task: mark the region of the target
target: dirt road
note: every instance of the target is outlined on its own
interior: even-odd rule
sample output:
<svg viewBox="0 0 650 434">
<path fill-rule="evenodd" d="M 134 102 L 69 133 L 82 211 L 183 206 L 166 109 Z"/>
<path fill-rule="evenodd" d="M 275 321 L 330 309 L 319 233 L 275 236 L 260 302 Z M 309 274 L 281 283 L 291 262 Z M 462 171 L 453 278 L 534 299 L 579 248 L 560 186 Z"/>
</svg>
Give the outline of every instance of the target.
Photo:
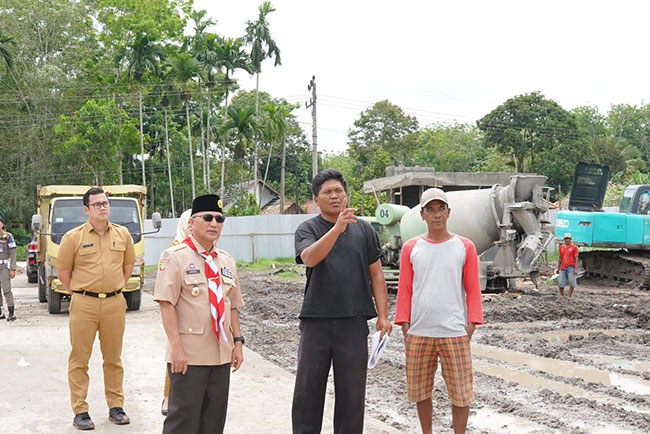
<svg viewBox="0 0 650 434">
<path fill-rule="evenodd" d="M 63 306 L 64 314 L 48 315 L 46 304 L 38 302 L 36 284 L 28 284 L 24 274 L 19 274 L 13 282 L 18 320 L 12 323 L 0 319 L 0 434 L 69 434 L 79 432 L 72 425 L 73 414 L 70 408 L 67 378 L 67 360 L 69 348 L 67 302 Z M 128 312 L 122 361 L 125 367 L 125 409 L 131 420 L 131 425 L 117 426 L 107 420 L 107 409 L 103 393 L 100 348 L 96 340 L 90 364 L 89 374 L 91 378 L 88 399 L 91 415 L 96 425 L 95 432 L 114 434 L 138 434 L 161 433 L 164 418 L 160 413 L 164 373 L 164 352 L 166 339 L 162 327 L 157 306 L 149 293 L 144 293 L 141 311 Z M 293 375 L 246 348 L 243 367 L 231 377 L 231 389 L 226 433 L 285 434 L 290 432 L 290 411 L 294 380 Z M 368 415 L 366 419 L 366 432 L 376 434 L 395 434 L 400 431 Z M 327 418 L 324 422 L 323 432 L 331 432 L 331 419 L 332 407 L 330 398 L 327 403 Z M 150 275 L 148 289 L 152 285 L 154 277 Z"/>
<path fill-rule="evenodd" d="M 594 282 L 581 282 L 573 300 L 561 299 L 553 287 L 545 283 L 537 293 L 524 281 L 520 295 L 483 295 L 486 325 L 478 328 L 473 340 L 476 403 L 472 405 L 468 433 L 650 433 L 650 292 Z M 240 373 L 234 375 L 227 433 L 287 433 L 298 340 L 297 316 L 302 300 L 304 281 L 299 268 L 296 280 L 288 281 L 268 272 L 240 271 L 246 304 L 241 314 L 247 345 L 246 362 Z M 36 288 L 17 277 L 18 321 L 12 324 L 0 321 L 0 385 L 0 433 L 76 433 L 70 424 L 72 417 L 68 403 L 66 369 L 68 349 L 67 314 L 49 315 L 45 306 L 37 302 Z M 134 420 L 130 427 L 115 427 L 105 419 L 98 347 L 91 361 L 90 411 L 100 431 L 110 433 L 159 433 L 163 422 L 159 412 L 162 384 L 163 333 L 155 304 L 146 293 L 141 311 L 128 313 L 124 357 L 126 372 L 127 410 Z M 368 376 L 366 433 L 413 432 L 419 432 L 415 407 L 406 401 L 402 332 L 396 329 L 384 357 Z M 438 373 L 434 390 L 434 425 L 439 433 L 452 433 L 449 404 L 444 383 Z M 331 432 L 331 416 L 327 417 L 323 432 Z M 154 273 L 150 273 L 146 290 L 150 292 Z M 391 313 L 394 309 L 394 295 L 390 295 Z"/>
</svg>

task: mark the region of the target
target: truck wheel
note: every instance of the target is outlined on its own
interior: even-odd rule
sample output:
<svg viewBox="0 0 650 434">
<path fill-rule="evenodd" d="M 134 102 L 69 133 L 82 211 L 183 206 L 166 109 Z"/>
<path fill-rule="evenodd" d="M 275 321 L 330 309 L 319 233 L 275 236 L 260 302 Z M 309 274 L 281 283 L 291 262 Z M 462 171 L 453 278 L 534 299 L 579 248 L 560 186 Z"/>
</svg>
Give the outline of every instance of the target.
<svg viewBox="0 0 650 434">
<path fill-rule="evenodd" d="M 38 297 L 40 302 L 48 302 L 47 295 L 47 288 L 46 279 L 43 267 L 39 267 L 37 274 L 38 288 Z"/>
<path fill-rule="evenodd" d="M 142 292 L 140 289 L 136 291 L 127 292 L 123 293 L 127 303 L 128 310 L 139 310 L 141 303 L 141 296 Z"/>
<path fill-rule="evenodd" d="M 50 314 L 60 313 L 61 307 L 61 294 L 56 292 L 49 288 L 48 293 L 48 310 Z"/>
</svg>

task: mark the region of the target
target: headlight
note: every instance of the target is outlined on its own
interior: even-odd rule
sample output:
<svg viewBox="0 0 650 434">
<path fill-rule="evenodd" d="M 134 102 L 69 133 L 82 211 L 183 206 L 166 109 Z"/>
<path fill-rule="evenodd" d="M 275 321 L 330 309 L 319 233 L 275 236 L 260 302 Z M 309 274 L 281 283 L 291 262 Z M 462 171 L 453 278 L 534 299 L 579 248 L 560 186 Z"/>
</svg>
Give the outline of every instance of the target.
<svg viewBox="0 0 650 434">
<path fill-rule="evenodd" d="M 141 268 L 144 267 L 144 256 L 138 256 L 136 259 L 132 273 L 132 275 L 140 275 L 141 271 Z"/>
</svg>

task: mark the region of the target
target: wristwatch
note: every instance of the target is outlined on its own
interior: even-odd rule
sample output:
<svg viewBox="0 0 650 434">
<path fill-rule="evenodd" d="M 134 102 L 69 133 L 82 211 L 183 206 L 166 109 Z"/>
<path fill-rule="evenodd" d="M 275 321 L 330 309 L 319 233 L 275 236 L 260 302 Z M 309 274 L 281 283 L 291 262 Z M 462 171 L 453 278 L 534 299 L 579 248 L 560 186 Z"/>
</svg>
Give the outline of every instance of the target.
<svg viewBox="0 0 650 434">
<path fill-rule="evenodd" d="M 245 342 L 245 340 L 243 336 L 239 336 L 237 337 L 233 337 L 233 341 L 236 342 L 241 342 L 243 346 Z"/>
</svg>

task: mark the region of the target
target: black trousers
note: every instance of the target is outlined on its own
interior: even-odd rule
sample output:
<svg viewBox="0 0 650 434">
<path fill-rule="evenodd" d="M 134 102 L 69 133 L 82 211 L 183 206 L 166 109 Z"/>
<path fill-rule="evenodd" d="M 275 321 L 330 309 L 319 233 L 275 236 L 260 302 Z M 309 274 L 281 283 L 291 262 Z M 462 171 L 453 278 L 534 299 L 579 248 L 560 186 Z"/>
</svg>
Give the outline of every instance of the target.
<svg viewBox="0 0 650 434">
<path fill-rule="evenodd" d="M 292 408 L 292 425 L 294 434 L 316 434 L 321 432 L 328 373 L 333 363 L 335 392 L 334 434 L 362 434 L 363 429 L 368 350 L 368 327 L 366 318 L 355 317 L 339 319 L 303 319 L 300 323 L 301 334 L 298 353 L 298 362 Z"/>
<path fill-rule="evenodd" d="M 167 367 L 170 379 L 170 388 L 168 412 L 163 428 L 163 434 L 223 434 L 227 413 L 230 371 L 230 364 L 211 366 L 188 366 L 187 374 L 171 373 L 171 366 L 168 362 Z"/>
</svg>

